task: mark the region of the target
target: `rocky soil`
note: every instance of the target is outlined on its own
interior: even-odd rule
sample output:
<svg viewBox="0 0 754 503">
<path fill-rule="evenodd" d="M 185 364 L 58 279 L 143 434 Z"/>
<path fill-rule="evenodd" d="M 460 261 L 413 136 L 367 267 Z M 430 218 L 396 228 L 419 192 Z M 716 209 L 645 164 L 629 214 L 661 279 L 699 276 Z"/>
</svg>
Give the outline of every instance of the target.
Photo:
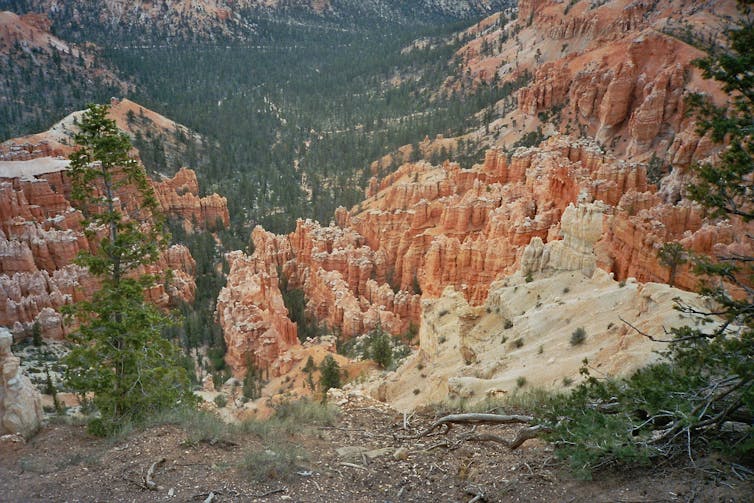
<svg viewBox="0 0 754 503">
<path fill-rule="evenodd" d="M 355 393 L 331 393 L 330 402 L 340 404 L 337 418 L 327 425 L 301 425 L 282 434 L 260 427 L 228 437 L 199 423 L 189 427 L 166 423 L 108 441 L 87 436 L 84 427 L 53 421 L 27 444 L 5 438 L 0 444 L 0 478 L 5 502 L 91 501 L 207 501 L 212 492 L 212 501 L 395 502 L 423 501 L 620 502 L 748 501 L 754 489 L 754 474 L 722 460 L 697 460 L 696 465 L 666 465 L 627 471 L 615 466 L 594 475 L 594 481 L 576 480 L 554 456 L 552 447 L 535 439 L 514 452 L 491 442 L 458 442 L 468 429 L 462 426 L 421 438 L 410 438 L 428 426 L 440 412 L 429 409 L 406 418 L 385 405 Z M 146 490 L 143 479 L 151 465 L 163 459 L 153 472 L 157 490 Z M 478 429 L 509 438 L 516 434 L 516 426 Z"/>
</svg>

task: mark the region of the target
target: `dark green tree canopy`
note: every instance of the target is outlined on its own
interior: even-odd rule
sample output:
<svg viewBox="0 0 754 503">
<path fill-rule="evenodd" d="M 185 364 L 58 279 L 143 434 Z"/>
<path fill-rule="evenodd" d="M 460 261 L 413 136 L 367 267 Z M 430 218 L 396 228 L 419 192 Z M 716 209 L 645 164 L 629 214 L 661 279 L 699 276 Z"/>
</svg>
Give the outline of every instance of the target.
<svg viewBox="0 0 754 503">
<path fill-rule="evenodd" d="M 69 175 L 72 183 L 71 198 L 84 215 L 85 231 L 90 238 L 102 236 L 94 253 L 80 255 L 78 263 L 88 267 L 91 273 L 117 283 L 125 273 L 141 265 L 154 262 L 159 256 L 160 249 L 166 241 L 162 235 L 163 222 L 158 212 L 158 203 L 143 167 L 129 155 L 131 146 L 128 136 L 119 131 L 114 121 L 108 118 L 109 107 L 105 105 L 89 105 L 79 126 L 80 130 L 74 138 L 78 148 L 70 157 Z M 129 195 L 131 200 L 120 199 Z"/>
<path fill-rule="evenodd" d="M 153 284 L 155 278 L 138 274 L 138 267 L 155 261 L 167 240 L 161 234 L 161 223 L 157 214 L 157 203 L 143 168 L 129 156 L 130 141 L 107 116 L 108 106 L 91 105 L 82 118 L 79 132 L 75 138 L 79 148 L 71 157 L 70 171 L 73 200 L 85 217 L 86 234 L 95 244 L 95 251 L 81 253 L 76 261 L 100 281 L 101 287 L 89 300 L 68 307 L 67 313 L 75 317 L 80 326 L 73 338 L 77 344 L 66 358 L 66 380 L 70 388 L 84 396 L 93 393 L 93 403 L 100 416 L 89 423 L 92 433 L 105 435 L 115 432 L 127 421 L 139 421 L 158 410 L 192 402 L 187 373 L 178 363 L 179 350 L 161 335 L 161 330 L 170 320 L 154 306 L 144 300 L 144 290 Z M 121 201 L 122 194 L 133 194 L 134 201 Z"/>
</svg>

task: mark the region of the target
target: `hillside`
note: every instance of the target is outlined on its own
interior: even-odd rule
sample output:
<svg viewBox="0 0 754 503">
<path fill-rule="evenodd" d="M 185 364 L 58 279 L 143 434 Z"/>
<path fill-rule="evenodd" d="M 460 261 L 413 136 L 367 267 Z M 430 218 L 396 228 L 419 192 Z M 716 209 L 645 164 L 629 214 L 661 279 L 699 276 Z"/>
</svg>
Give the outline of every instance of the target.
<svg viewBox="0 0 754 503">
<path fill-rule="evenodd" d="M 55 32 L 70 40 L 83 43 L 93 41 L 101 44 L 210 43 L 266 40 L 271 34 L 269 25 L 282 24 L 295 24 L 307 29 L 333 31 L 350 30 L 366 23 L 390 23 L 409 24 L 435 22 L 439 20 L 468 19 L 489 13 L 510 3 L 506 0 L 463 0 L 459 1 L 425 0 L 410 3 L 391 0 L 354 1 L 350 0 L 170 0 L 162 2 L 132 2 L 121 0 L 105 0 L 94 6 L 49 0 L 6 0 L 0 3 L 0 9 L 8 9 L 19 13 L 36 12 L 50 15 Z M 105 30 L 98 34 L 92 32 L 92 27 Z"/>
<path fill-rule="evenodd" d="M 233 502 L 240 501 L 370 502 L 375 500 L 412 502 L 443 501 L 469 501 L 481 494 L 484 501 L 534 503 L 566 502 L 665 501 L 748 501 L 753 483 L 723 477 L 719 464 L 703 462 L 704 473 L 668 466 L 631 470 L 605 470 L 594 480 L 577 480 L 554 464 L 550 447 L 532 442 L 513 452 L 489 442 L 465 442 L 450 450 L 442 446 L 461 440 L 467 429 L 433 438 L 415 439 L 407 438 L 429 425 L 434 415 L 425 411 L 412 416 L 407 427 L 402 416 L 381 403 L 357 393 L 334 393 L 331 398 L 341 412 L 314 420 L 292 414 L 273 421 L 236 427 L 198 420 L 169 421 L 118 439 L 102 440 L 85 435 L 80 427 L 59 424 L 46 428 L 30 444 L 0 442 L 4 454 L 0 459 L 0 473 L 6 501 L 59 501 L 62 488 L 67 500 L 104 500 L 116 502 L 197 501 Z M 151 464 L 161 460 L 152 477 L 159 487 L 154 492 L 144 488 L 143 476 Z M 485 427 L 485 432 L 509 438 L 515 435 L 516 426 Z"/>
<path fill-rule="evenodd" d="M 3 11 L 4 7 L 0 2 L 0 65 L 4 70 L 0 75 L 0 141 L 32 131 L 39 131 L 49 126 L 52 117 L 58 117 L 68 113 L 75 106 L 81 106 L 88 102 L 103 102 L 114 96 L 120 96 L 130 89 L 129 84 L 118 76 L 111 66 L 104 62 L 92 48 L 76 45 L 55 36 L 51 33 L 51 22 L 45 14 L 32 13 L 20 16 L 15 12 Z"/>
<path fill-rule="evenodd" d="M 62 339 L 72 328 L 64 325 L 59 309 L 72 301 L 86 298 L 97 288 L 86 271 L 73 263 L 78 251 L 90 250 L 96 237 L 86 238 L 80 223 L 83 215 L 70 204 L 70 181 L 66 175 L 68 160 L 63 158 L 73 151 L 73 135 L 76 130 L 76 120 L 84 112 L 78 111 L 61 120 L 50 131 L 3 142 L 0 147 L 0 325 L 11 328 L 19 340 L 29 334 L 33 324 L 38 321 L 43 338 Z M 229 221 L 226 199 L 216 194 L 201 197 L 195 172 L 182 167 L 172 178 L 160 177 L 152 183 L 162 210 L 171 221 L 190 232 L 227 226 Z M 156 285 L 147 295 L 150 299 L 163 306 L 176 305 L 182 302 L 193 302 L 196 289 L 196 263 L 189 250 L 183 243 L 169 248 L 156 266 L 155 272 L 171 270 L 174 282 Z M 176 132 L 191 137 L 194 133 L 162 116 L 129 101 L 114 102 L 110 115 L 124 131 L 133 135 L 176 138 Z M 126 215 L 140 203 L 132 194 L 120 193 L 120 200 Z M 182 143 L 174 140 L 166 150 L 168 154 L 177 152 Z M 178 155 L 170 157 L 175 162 Z"/>
</svg>

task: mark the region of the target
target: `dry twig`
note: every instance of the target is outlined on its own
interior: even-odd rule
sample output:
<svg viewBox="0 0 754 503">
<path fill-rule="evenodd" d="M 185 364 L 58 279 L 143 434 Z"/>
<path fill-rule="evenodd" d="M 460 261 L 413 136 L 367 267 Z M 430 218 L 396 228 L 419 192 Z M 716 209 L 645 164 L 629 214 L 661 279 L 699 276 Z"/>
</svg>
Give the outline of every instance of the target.
<svg viewBox="0 0 754 503">
<path fill-rule="evenodd" d="M 164 458 L 160 458 L 157 462 L 152 463 L 143 479 L 144 487 L 150 490 L 157 490 L 160 488 L 157 484 L 153 479 L 154 473 L 157 467 L 167 460 Z"/>
</svg>

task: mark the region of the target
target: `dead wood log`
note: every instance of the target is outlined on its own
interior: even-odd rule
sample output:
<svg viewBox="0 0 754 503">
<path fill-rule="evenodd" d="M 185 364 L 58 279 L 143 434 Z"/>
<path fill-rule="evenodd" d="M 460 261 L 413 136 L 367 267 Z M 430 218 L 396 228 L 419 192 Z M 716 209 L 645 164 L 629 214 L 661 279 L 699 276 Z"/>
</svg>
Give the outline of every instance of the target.
<svg viewBox="0 0 754 503">
<path fill-rule="evenodd" d="M 254 496 L 255 498 L 259 499 L 267 497 L 276 494 L 285 492 L 287 489 L 284 487 L 279 487 L 281 488 L 274 489 L 258 495 Z"/>
<path fill-rule="evenodd" d="M 465 489 L 465 493 L 474 496 L 468 503 L 472 503 L 481 502 L 487 501 L 486 496 L 481 487 L 474 486 L 470 486 Z"/>
<path fill-rule="evenodd" d="M 166 458 L 162 458 L 157 461 L 151 464 L 143 480 L 144 484 L 144 487 L 150 490 L 158 490 L 159 488 L 157 484 L 153 479 L 154 473 L 157 467 L 166 461 Z"/>
<path fill-rule="evenodd" d="M 445 416 L 436 421 L 426 429 L 413 438 L 419 438 L 427 435 L 441 425 L 446 425 L 450 428 L 454 424 L 507 424 L 530 423 L 535 419 L 531 416 L 521 415 L 506 415 L 482 413 L 465 413 L 463 414 L 453 414 Z"/>
<path fill-rule="evenodd" d="M 424 451 L 428 451 L 438 447 L 445 447 L 451 449 L 458 448 L 464 441 L 477 441 L 482 442 L 489 441 L 499 443 L 513 450 L 523 445 L 526 441 L 537 437 L 551 429 L 540 425 L 535 425 L 521 429 L 512 441 L 499 436 L 488 433 L 476 433 L 476 424 L 503 424 L 530 423 L 535 419 L 531 416 L 486 414 L 457 414 L 445 416 L 437 421 L 414 438 L 425 436 L 443 424 L 449 425 L 456 424 L 475 424 L 471 431 L 458 436 L 455 442 L 444 441 L 434 444 Z"/>
</svg>

